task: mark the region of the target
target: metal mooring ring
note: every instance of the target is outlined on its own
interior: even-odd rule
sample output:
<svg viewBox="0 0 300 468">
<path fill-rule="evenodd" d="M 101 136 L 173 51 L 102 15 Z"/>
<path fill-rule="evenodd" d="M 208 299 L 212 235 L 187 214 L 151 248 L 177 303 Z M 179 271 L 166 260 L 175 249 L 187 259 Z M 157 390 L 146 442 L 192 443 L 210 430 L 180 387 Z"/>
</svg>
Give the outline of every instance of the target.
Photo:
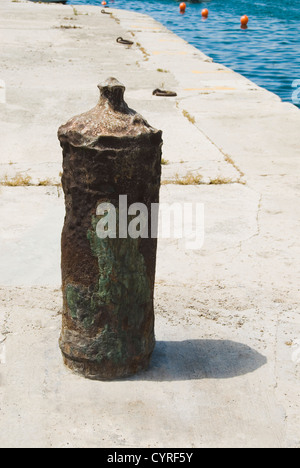
<svg viewBox="0 0 300 468">
<path fill-rule="evenodd" d="M 172 91 L 163 90 L 157 89 L 155 89 L 152 94 L 156 96 L 169 97 L 176 97 L 177 95 L 177 93 Z"/>
<path fill-rule="evenodd" d="M 121 38 L 123 37 L 118 37 L 116 41 L 118 43 L 124 44 L 127 45 L 133 45 L 134 43 L 134 42 Z"/>
</svg>

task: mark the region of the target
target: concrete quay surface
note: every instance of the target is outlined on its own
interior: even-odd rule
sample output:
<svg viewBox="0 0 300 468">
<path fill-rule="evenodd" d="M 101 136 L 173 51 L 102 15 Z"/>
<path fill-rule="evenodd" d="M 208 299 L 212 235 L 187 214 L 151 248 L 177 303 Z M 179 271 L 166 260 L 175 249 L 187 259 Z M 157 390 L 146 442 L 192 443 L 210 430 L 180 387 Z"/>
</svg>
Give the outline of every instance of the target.
<svg viewBox="0 0 300 468">
<path fill-rule="evenodd" d="M 0 70 L 0 265 L 0 447 L 266 447 L 275 448 L 300 447 L 300 376 L 299 259 L 300 255 L 299 110 L 201 53 L 148 16 L 112 9 L 106 16 L 98 7 L 53 5 L 0 0 L 1 65 Z M 73 374 L 64 367 L 58 346 L 62 303 L 60 287 L 60 236 L 64 214 L 64 202 L 60 181 L 62 155 L 56 135 L 58 127 L 71 117 L 94 106 L 98 98 L 97 83 L 113 75 L 126 85 L 125 100 L 154 126 L 163 130 L 164 148 L 163 183 L 160 196 L 163 202 L 201 202 L 205 209 L 205 242 L 201 250 L 187 250 L 183 239 L 159 240 L 155 304 L 157 344 L 149 371 L 129 379 L 110 383 L 90 381 Z M 178 97 L 166 98 L 151 95 L 155 87 L 176 91 Z M 115 43 L 118 36 L 134 41 L 131 47 Z M 192 184 L 197 177 L 201 184 Z"/>
</svg>

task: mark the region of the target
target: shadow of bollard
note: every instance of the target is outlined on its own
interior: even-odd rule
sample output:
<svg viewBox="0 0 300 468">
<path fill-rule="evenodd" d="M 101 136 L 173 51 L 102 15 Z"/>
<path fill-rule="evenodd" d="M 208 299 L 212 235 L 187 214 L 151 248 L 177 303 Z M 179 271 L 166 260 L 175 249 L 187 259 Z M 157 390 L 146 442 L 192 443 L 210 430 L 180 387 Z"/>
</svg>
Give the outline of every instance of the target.
<svg viewBox="0 0 300 468">
<path fill-rule="evenodd" d="M 250 347 L 244 344 L 228 340 L 202 340 L 171 341 L 161 341 L 157 342 L 149 370 L 135 377 L 136 380 L 157 381 L 174 381 L 189 380 L 212 379 L 228 379 L 253 372 L 267 363 L 267 358 Z"/>
</svg>

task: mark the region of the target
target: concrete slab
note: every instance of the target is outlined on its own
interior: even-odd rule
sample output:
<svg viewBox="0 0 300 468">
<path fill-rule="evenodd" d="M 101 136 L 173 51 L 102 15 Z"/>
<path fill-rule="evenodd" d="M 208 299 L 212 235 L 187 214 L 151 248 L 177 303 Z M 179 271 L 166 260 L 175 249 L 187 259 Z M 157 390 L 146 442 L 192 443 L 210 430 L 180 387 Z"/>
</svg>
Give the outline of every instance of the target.
<svg viewBox="0 0 300 468">
<path fill-rule="evenodd" d="M 0 80 L 0 104 L 5 104 L 6 102 L 6 91 L 5 82 L 2 80 Z"/>
<path fill-rule="evenodd" d="M 0 229 L 0 256 L 1 260 L 0 285 L 13 286 L 28 286 L 35 285 L 60 287 L 60 239 L 64 216 L 64 204 L 61 189 L 54 187 L 2 187 L 0 191 L 0 211 L 3 222 Z"/>
<path fill-rule="evenodd" d="M 0 422 L 1 434 L 1 445 L 35 447 L 134 447 L 223 446 L 281 446 L 284 427 L 284 414 L 270 393 L 264 394 L 266 367 L 266 351 L 262 353 L 245 344 L 241 333 L 237 331 L 234 341 L 228 337 L 226 328 L 212 321 L 204 334 L 201 325 L 202 319 L 194 317 L 191 324 L 174 323 L 162 309 L 157 317 L 158 341 L 151 367 L 148 372 L 131 379 L 110 384 L 85 380 L 73 374 L 63 367 L 57 344 L 57 330 L 60 324 L 59 310 L 60 304 L 60 294 L 52 290 L 34 288 L 26 291 L 25 301 L 23 289 L 5 290 L 6 297 L 14 311 L 7 323 L 6 364 L 1 366 L 1 378 L 5 404 Z"/>
<path fill-rule="evenodd" d="M 178 163 L 173 167 L 165 168 L 164 177 L 173 178 L 175 174 L 183 176 L 190 172 L 201 172 L 205 183 L 219 176 L 237 181 L 240 175 L 224 161 L 224 157 L 201 132 L 191 126 L 176 106 L 177 101 L 173 99 L 167 103 L 162 98 L 152 97 L 152 91 L 159 86 L 174 87 L 175 81 L 170 73 L 163 73 L 153 66 L 145 73 L 144 68 L 148 54 L 138 41 L 134 31 L 126 31 L 127 23 L 122 17 L 122 27 L 111 15 L 102 15 L 99 9 L 91 7 L 77 7 L 52 5 L 37 5 L 22 2 L 18 5 L 3 4 L 2 31 L 6 30 L 1 40 L 5 52 L 3 56 L 3 77 L 7 84 L 7 104 L 1 111 L 1 152 L 0 181 L 20 173 L 30 177 L 35 184 L 46 179 L 58 184 L 61 170 L 61 152 L 56 136 L 57 128 L 72 116 L 87 110 L 95 105 L 99 96 L 96 84 L 111 75 L 116 75 L 127 87 L 126 98 L 130 106 L 144 113 L 151 123 L 161 128 L 165 134 L 164 159 Z M 116 37 L 126 35 L 135 41 L 134 47 L 127 47 L 116 43 Z M 174 140 L 170 135 L 170 126 L 174 127 L 174 118 L 182 129 L 182 135 Z M 154 21 L 154 29 L 169 37 L 171 33 Z M 188 164 L 183 152 L 193 154 L 193 164 Z M 141 14 L 140 21 L 152 24 L 153 20 Z M 16 22 L 13 13 L 17 11 L 22 14 Z M 39 126 L 39 137 L 35 138 L 37 122 Z M 173 124 L 170 120 L 170 114 L 174 115 Z M 39 20 L 34 19 L 38 10 Z M 37 27 L 39 38 L 36 42 Z M 194 147 L 200 148 L 195 152 Z"/>
</svg>

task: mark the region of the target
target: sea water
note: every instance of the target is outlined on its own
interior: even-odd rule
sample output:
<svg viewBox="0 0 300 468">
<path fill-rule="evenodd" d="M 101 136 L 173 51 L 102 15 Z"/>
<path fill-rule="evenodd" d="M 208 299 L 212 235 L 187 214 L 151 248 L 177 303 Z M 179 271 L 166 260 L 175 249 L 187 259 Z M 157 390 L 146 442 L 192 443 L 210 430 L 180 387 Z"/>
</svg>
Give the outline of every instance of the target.
<svg viewBox="0 0 300 468">
<path fill-rule="evenodd" d="M 147 14 L 151 16 L 209 56 L 216 62 L 226 65 L 256 83 L 281 97 L 283 101 L 292 102 L 300 108 L 300 0 L 294 0 L 217 0 L 190 2 L 186 1 L 187 7 L 184 15 L 179 13 L 179 2 L 175 0 L 118 0 L 106 1 L 112 8 L 125 9 Z M 71 0 L 72 5 L 89 4 L 101 6 L 101 0 Z M 244 30 L 240 26 L 240 19 L 245 13 L 250 19 L 248 29 Z M 208 8 L 210 13 L 208 19 L 204 20 L 201 15 L 202 8 Z"/>
</svg>

